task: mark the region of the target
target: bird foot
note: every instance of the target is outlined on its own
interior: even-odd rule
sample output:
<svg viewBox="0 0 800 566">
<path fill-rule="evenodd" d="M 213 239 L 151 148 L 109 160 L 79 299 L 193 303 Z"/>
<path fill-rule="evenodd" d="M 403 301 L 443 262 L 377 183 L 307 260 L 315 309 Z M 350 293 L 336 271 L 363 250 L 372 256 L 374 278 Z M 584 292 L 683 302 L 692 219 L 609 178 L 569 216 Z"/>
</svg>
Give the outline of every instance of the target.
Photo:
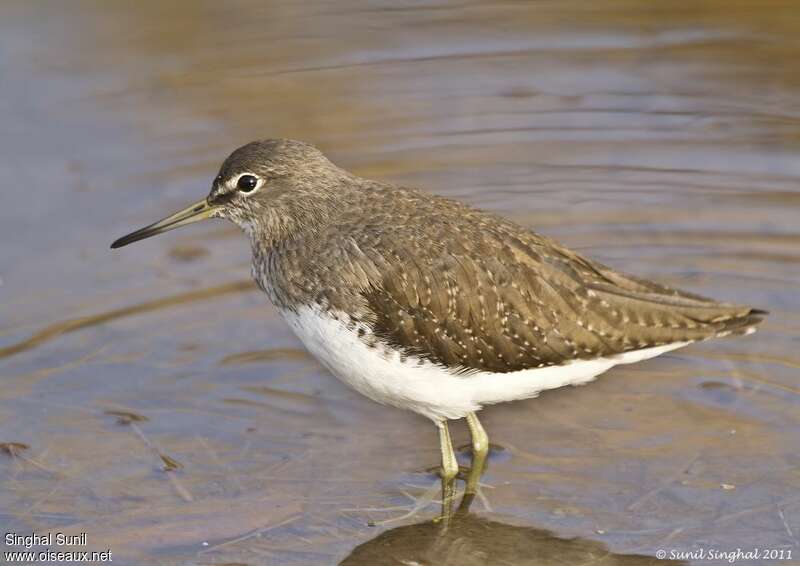
<svg viewBox="0 0 800 566">
<path fill-rule="evenodd" d="M 352 509 L 348 510 L 371 513 L 384 513 L 399 512 L 398 516 L 380 520 L 368 519 L 368 526 L 385 526 L 399 523 L 411 519 L 420 515 L 433 505 L 441 508 L 442 501 L 441 496 L 441 480 L 436 480 L 428 486 L 409 484 L 409 488 L 425 490 L 417 496 L 409 490 L 402 490 L 401 493 L 411 502 L 407 505 L 401 505 L 382 507 Z M 492 489 L 494 487 L 483 483 L 477 483 L 477 493 L 462 493 L 461 500 L 455 511 L 456 515 L 468 512 L 473 500 L 478 499 L 484 510 L 492 512 L 492 509 L 484 492 L 484 488 Z M 465 467 L 460 467 L 458 478 L 465 480 L 469 473 L 470 469 Z M 432 521 L 439 522 L 448 518 L 440 513 Z M 440 475 L 440 469 L 436 467 L 425 471 Z M 458 501 L 458 494 L 454 494 L 454 499 Z"/>
<path fill-rule="evenodd" d="M 455 479 L 466 481 L 467 478 L 470 472 L 470 468 L 466 466 L 459 466 L 459 469 Z M 441 466 L 426 468 L 425 472 L 437 475 L 441 478 L 442 474 Z"/>
<path fill-rule="evenodd" d="M 441 500 L 438 496 L 441 492 L 441 483 L 437 480 L 430 485 L 421 495 L 417 496 L 403 489 L 402 494 L 409 499 L 411 503 L 407 505 L 394 506 L 382 508 L 374 508 L 362 509 L 362 511 L 373 512 L 407 511 L 397 516 L 379 521 L 372 520 L 368 521 L 368 526 L 384 526 L 393 524 L 410 519 L 417 516 L 432 504 L 441 504 Z M 410 486 L 413 487 L 423 487 L 421 486 Z"/>
</svg>

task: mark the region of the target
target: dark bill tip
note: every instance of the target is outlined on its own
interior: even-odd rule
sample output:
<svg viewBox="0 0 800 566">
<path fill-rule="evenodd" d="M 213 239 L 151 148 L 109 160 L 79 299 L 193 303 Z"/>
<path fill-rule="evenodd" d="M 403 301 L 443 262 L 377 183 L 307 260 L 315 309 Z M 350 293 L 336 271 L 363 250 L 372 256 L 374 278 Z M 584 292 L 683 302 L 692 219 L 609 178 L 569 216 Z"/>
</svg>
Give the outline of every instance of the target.
<svg viewBox="0 0 800 566">
<path fill-rule="evenodd" d="M 111 244 L 110 249 L 116 249 L 122 247 L 140 240 L 145 239 L 156 234 L 150 234 L 144 233 L 146 229 L 142 229 L 117 239 Z"/>
</svg>

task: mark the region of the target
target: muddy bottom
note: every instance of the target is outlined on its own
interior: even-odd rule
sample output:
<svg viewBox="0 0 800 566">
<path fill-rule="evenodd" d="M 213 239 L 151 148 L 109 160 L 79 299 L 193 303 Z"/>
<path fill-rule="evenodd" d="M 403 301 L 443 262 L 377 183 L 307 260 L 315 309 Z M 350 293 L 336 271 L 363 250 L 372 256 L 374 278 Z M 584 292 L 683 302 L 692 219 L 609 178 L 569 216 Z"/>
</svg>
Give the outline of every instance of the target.
<svg viewBox="0 0 800 566">
<path fill-rule="evenodd" d="M 793 2 L 714 2 L 660 5 L 648 1 L 439 3 L 285 2 L 161 2 L 115 3 L 81 0 L 69 3 L 8 1 L 0 5 L 0 168 L 5 206 L 0 207 L 0 533 L 86 535 L 84 543 L 70 548 L 51 544 L 51 550 L 111 551 L 115 564 L 448 564 L 654 564 L 659 552 L 697 564 L 729 563 L 718 552 L 772 550 L 800 561 L 800 402 L 799 398 L 800 154 L 800 16 Z M 217 220 L 111 252 L 111 240 L 205 196 L 221 160 L 237 145 L 262 137 L 291 137 L 313 142 L 344 167 L 364 176 L 418 186 L 499 212 L 619 269 L 723 300 L 751 304 L 773 312 L 755 336 L 696 344 L 644 363 L 616 368 L 590 385 L 547 392 L 537 399 L 487 408 L 481 415 L 494 449 L 473 512 L 444 529 L 431 498 L 439 455 L 436 429 L 422 417 L 374 404 L 345 387 L 308 357 L 271 305 L 249 280 L 249 245 L 235 228 Z M 451 425 L 457 446 L 468 442 L 465 425 Z M 25 549 L 4 539 L 3 552 Z"/>
</svg>

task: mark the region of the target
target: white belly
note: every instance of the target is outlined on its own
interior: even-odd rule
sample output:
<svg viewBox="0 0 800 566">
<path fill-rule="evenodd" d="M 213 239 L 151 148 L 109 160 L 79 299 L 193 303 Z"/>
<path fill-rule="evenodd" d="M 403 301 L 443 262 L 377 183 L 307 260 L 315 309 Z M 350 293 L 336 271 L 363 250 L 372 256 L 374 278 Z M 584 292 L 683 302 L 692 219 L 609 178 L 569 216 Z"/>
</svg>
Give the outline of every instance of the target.
<svg viewBox="0 0 800 566">
<path fill-rule="evenodd" d="M 593 360 L 579 360 L 563 365 L 501 373 L 479 372 L 466 375 L 453 373 L 441 366 L 413 357 L 406 357 L 402 363 L 400 353 L 383 345 L 371 347 L 341 320 L 347 320 L 347 315 L 341 314 L 338 320 L 316 308 L 302 307 L 296 313 L 289 311 L 281 312 L 289 325 L 308 350 L 337 377 L 364 395 L 377 402 L 415 411 L 435 421 L 461 418 L 470 412 L 480 410 L 483 405 L 534 397 L 543 390 L 586 383 L 615 365 L 635 362 L 653 357 L 688 344 L 683 342 L 629 352 L 618 356 Z"/>
</svg>

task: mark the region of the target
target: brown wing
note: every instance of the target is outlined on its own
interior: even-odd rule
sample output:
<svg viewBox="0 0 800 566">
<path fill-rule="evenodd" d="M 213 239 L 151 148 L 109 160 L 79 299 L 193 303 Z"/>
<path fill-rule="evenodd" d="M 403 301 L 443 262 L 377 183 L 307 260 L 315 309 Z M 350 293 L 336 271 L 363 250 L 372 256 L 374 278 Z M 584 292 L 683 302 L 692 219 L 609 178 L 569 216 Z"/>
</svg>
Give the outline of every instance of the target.
<svg viewBox="0 0 800 566">
<path fill-rule="evenodd" d="M 471 224 L 462 219 L 445 226 L 426 242 L 416 231 L 408 239 L 393 233 L 390 245 L 379 259 L 381 279 L 362 291 L 371 325 L 378 336 L 403 352 L 466 371 L 507 372 L 559 364 L 572 360 L 610 356 L 633 350 L 745 331 L 761 321 L 761 312 L 746 306 L 724 304 L 620 273 L 586 259 L 548 239 L 504 221 L 485 223 L 477 216 Z"/>
</svg>

